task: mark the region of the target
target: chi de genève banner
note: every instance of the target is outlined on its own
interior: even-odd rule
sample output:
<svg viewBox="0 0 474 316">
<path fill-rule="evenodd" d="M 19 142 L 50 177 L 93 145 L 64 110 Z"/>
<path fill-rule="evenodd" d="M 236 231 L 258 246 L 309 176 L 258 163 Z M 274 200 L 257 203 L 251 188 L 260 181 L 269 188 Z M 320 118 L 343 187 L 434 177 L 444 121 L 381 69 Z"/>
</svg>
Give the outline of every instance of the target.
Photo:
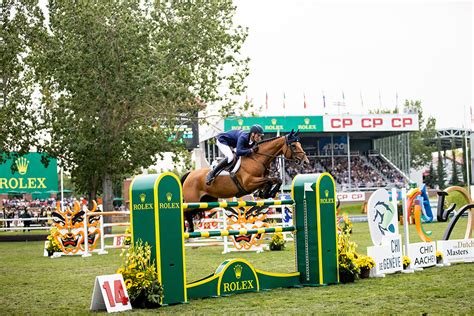
<svg viewBox="0 0 474 316">
<path fill-rule="evenodd" d="M 265 132 L 289 132 L 293 129 L 303 132 L 345 132 L 382 131 L 415 131 L 419 130 L 418 114 L 369 114 L 365 115 L 336 115 L 314 116 L 277 116 L 255 117 L 233 117 L 227 118 L 224 122 L 224 130 L 234 130 L 236 129 L 249 130 L 253 124 L 260 124 L 263 128 Z"/>
<path fill-rule="evenodd" d="M 57 160 L 54 158 L 49 158 L 49 163 L 46 168 L 41 161 L 42 153 L 29 153 L 23 156 L 5 160 L 0 166 L 0 194 L 31 194 L 35 197 L 46 198 L 54 191 L 58 190 Z"/>
</svg>

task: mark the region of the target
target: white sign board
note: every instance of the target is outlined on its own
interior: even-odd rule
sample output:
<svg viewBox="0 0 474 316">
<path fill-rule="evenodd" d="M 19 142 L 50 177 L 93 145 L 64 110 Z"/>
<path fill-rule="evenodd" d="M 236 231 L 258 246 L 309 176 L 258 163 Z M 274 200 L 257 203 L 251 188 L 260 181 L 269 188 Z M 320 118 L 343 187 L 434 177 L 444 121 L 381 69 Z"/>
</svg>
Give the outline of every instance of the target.
<svg viewBox="0 0 474 316">
<path fill-rule="evenodd" d="M 107 310 L 107 312 L 118 312 L 132 309 L 125 284 L 124 283 L 122 274 L 114 274 L 112 275 L 97 276 L 95 281 L 90 310 Z"/>
<path fill-rule="evenodd" d="M 113 242 L 113 246 L 116 247 L 123 247 L 125 238 L 126 237 L 122 235 L 120 236 L 114 236 Z"/>
<path fill-rule="evenodd" d="M 363 192 L 339 192 L 341 193 L 337 193 L 337 200 L 341 202 L 348 202 L 365 201 L 365 193 Z"/>
<path fill-rule="evenodd" d="M 399 234 L 397 216 L 397 211 L 390 199 L 389 193 L 384 189 L 379 189 L 372 194 L 368 201 L 367 208 L 368 223 L 371 236 L 374 246 L 381 245 L 382 239 L 393 236 L 398 236 Z"/>
<path fill-rule="evenodd" d="M 448 263 L 461 262 L 470 262 L 474 261 L 474 239 L 463 239 L 461 240 L 443 240 L 437 241 L 437 246 L 438 250 L 442 252 L 443 257 L 443 261 Z"/>
<path fill-rule="evenodd" d="M 327 115 L 323 116 L 324 132 L 339 131 L 345 132 L 366 131 L 418 131 L 419 129 L 418 114 L 370 114 L 366 115 Z"/>
<path fill-rule="evenodd" d="M 427 243 L 423 242 L 418 243 L 408 244 L 408 257 L 410 258 L 412 267 L 415 268 L 421 268 L 428 267 L 436 265 L 436 246 L 435 242 L 431 242 Z"/>
<path fill-rule="evenodd" d="M 393 273 L 403 270 L 402 251 L 401 246 L 401 236 L 399 235 L 397 236 L 392 236 L 389 238 L 383 238 L 381 246 L 372 246 L 367 248 L 368 257 L 369 256 L 373 258 L 376 264 L 374 268 L 375 275 L 380 275 Z"/>
</svg>

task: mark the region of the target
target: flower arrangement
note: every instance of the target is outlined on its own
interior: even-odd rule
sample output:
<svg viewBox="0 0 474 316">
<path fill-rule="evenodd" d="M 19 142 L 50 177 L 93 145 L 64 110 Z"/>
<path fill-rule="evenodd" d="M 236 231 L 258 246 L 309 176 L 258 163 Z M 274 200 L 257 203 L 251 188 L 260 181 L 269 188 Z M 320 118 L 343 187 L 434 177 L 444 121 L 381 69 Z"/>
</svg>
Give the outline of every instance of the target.
<svg viewBox="0 0 474 316">
<path fill-rule="evenodd" d="M 403 268 L 405 269 L 409 268 L 408 267 L 411 263 L 411 261 L 409 257 L 404 255 L 403 258 Z"/>
<path fill-rule="evenodd" d="M 344 234 L 351 234 L 353 225 L 349 218 L 347 214 L 343 214 L 343 216 L 338 218 L 338 229 Z"/>
<path fill-rule="evenodd" d="M 443 255 L 441 251 L 437 250 L 436 253 L 436 257 L 437 263 L 441 263 L 443 259 Z"/>
<path fill-rule="evenodd" d="M 48 251 L 48 256 L 50 256 L 54 254 L 54 252 L 62 252 L 62 250 L 58 241 L 56 240 L 55 235 L 57 231 L 57 227 L 53 227 L 50 229 L 50 233 L 47 237 L 48 243 L 46 249 L 47 253 Z"/>
<path fill-rule="evenodd" d="M 123 249 L 121 255 L 124 259 L 123 264 L 116 272 L 122 274 L 132 306 L 137 307 L 148 307 L 159 306 L 162 301 L 163 292 L 161 284 L 158 281 L 158 275 L 154 264 L 151 260 L 151 247 L 146 242 L 144 245 L 141 240 L 128 249 Z"/>
<path fill-rule="evenodd" d="M 270 250 L 282 250 L 286 247 L 285 246 L 286 241 L 285 241 L 282 233 L 280 232 L 273 234 L 270 244 Z"/>
<path fill-rule="evenodd" d="M 350 240 L 350 233 L 346 230 L 345 232 L 341 231 L 341 232 L 338 236 L 338 251 L 339 271 L 339 275 L 341 283 L 354 282 L 355 278 L 360 272 L 360 268 L 357 264 L 357 260 L 359 256 L 356 251 L 357 244 Z"/>
<path fill-rule="evenodd" d="M 358 266 L 360 268 L 360 272 L 359 277 L 362 278 L 368 278 L 370 274 L 370 271 L 376 264 L 373 258 L 369 256 L 361 255 L 360 255 L 356 258 L 355 262 Z"/>
<path fill-rule="evenodd" d="M 126 236 L 124 240 L 124 243 L 122 243 L 126 246 L 130 246 L 132 241 L 131 236 L 131 229 L 132 228 L 128 227 L 125 232 L 125 234 L 127 234 L 130 236 Z"/>
</svg>

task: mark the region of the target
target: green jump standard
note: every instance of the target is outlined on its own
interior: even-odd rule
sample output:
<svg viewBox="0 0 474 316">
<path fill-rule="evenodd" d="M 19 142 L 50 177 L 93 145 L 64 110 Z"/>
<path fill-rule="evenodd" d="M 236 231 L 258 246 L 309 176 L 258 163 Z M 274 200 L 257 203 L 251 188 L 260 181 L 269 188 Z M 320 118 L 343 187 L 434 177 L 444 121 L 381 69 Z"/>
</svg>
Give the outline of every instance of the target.
<svg viewBox="0 0 474 316">
<path fill-rule="evenodd" d="M 132 242 L 142 241 L 151 245 L 152 257 L 155 261 L 159 280 L 163 287 L 163 305 L 186 303 L 188 299 L 225 296 L 233 294 L 258 291 L 284 287 L 318 286 L 339 283 L 336 229 L 336 196 L 334 179 L 329 173 L 297 175 L 292 182 L 292 200 L 191 203 L 182 203 L 182 186 L 176 174 L 168 173 L 136 176 L 130 186 Z M 203 279 L 188 283 L 186 279 L 186 265 L 184 243 L 185 238 L 281 232 L 284 231 L 295 231 L 295 252 L 297 272 L 289 273 L 273 273 L 256 269 L 245 259 L 227 259 L 211 274 Z M 202 232 L 184 233 L 184 210 L 202 208 L 286 205 L 294 204 L 293 219 L 294 227 L 277 227 L 246 230 L 225 230 Z"/>
</svg>

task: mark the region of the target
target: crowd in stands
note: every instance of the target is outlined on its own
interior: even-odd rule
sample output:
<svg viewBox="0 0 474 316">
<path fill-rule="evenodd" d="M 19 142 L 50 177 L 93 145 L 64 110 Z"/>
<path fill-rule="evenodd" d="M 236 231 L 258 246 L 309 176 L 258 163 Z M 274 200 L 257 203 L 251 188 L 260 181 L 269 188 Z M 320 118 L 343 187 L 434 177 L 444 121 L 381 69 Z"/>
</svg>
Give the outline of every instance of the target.
<svg viewBox="0 0 474 316">
<path fill-rule="evenodd" d="M 392 166 L 378 155 L 363 156 L 361 155 L 351 155 L 350 167 L 351 179 L 351 189 L 372 188 L 391 187 L 395 186 L 400 187 L 404 186 L 406 182 L 400 171 Z M 349 175 L 348 158 L 345 156 L 330 157 L 326 156 L 309 157 L 311 163 L 309 166 L 303 167 L 291 162 L 286 162 L 285 169 L 289 180 L 300 173 L 315 173 L 328 172 L 332 174 L 338 187 L 344 189 L 349 186 Z"/>
</svg>

